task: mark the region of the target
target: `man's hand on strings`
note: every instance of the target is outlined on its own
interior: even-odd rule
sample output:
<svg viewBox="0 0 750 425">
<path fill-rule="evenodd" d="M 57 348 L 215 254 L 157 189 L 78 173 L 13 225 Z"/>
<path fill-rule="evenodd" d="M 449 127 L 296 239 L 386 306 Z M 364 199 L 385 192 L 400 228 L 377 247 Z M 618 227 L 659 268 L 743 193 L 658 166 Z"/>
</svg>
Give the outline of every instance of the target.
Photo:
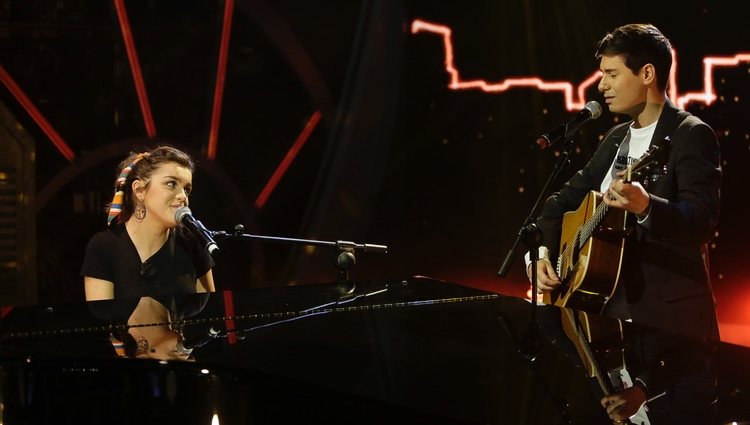
<svg viewBox="0 0 750 425">
<path fill-rule="evenodd" d="M 553 291 L 561 282 L 557 275 L 554 267 L 548 259 L 541 259 L 536 262 L 537 270 L 537 290 L 539 293 Z M 531 281 L 532 276 L 531 271 L 532 263 L 527 268 L 527 275 Z"/>
<path fill-rule="evenodd" d="M 623 173 L 621 172 L 617 174 L 618 178 L 611 183 L 609 188 L 603 195 L 604 202 L 611 207 L 619 208 L 638 215 L 647 215 L 650 205 L 651 199 L 643 186 L 637 182 L 629 182 L 622 179 Z"/>
</svg>

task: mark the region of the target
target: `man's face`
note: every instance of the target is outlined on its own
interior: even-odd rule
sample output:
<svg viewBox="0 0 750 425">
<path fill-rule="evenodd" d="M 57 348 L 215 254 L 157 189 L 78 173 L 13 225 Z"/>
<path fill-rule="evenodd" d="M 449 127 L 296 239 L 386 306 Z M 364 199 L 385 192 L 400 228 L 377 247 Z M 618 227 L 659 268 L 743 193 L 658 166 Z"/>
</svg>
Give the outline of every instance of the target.
<svg viewBox="0 0 750 425">
<path fill-rule="evenodd" d="M 636 74 L 627 67 L 623 55 L 605 56 L 601 56 L 600 65 L 600 69 L 602 76 L 598 86 L 599 91 L 603 94 L 607 105 L 612 113 L 626 114 L 635 117 L 644 107 L 646 103 L 647 86 L 644 81 L 643 76 L 643 68 Z"/>
</svg>

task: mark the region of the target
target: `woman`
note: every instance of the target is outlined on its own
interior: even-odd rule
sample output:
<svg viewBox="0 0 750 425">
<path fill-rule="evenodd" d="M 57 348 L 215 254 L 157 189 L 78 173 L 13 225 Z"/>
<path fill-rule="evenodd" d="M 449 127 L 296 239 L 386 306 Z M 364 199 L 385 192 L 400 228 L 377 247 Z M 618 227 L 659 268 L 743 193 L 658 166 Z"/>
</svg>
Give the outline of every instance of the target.
<svg viewBox="0 0 750 425">
<path fill-rule="evenodd" d="M 214 264 L 210 256 L 190 232 L 178 225 L 174 217 L 176 209 L 188 205 L 188 199 L 192 186 L 193 160 L 186 153 L 169 146 L 159 146 L 148 152 L 132 153 L 118 166 L 119 176 L 115 183 L 115 195 L 109 207 L 108 229 L 93 236 L 87 247 L 81 273 L 84 277 L 86 301 L 118 298 L 183 294 L 202 292 L 213 292 L 215 289 L 211 270 Z"/>
</svg>

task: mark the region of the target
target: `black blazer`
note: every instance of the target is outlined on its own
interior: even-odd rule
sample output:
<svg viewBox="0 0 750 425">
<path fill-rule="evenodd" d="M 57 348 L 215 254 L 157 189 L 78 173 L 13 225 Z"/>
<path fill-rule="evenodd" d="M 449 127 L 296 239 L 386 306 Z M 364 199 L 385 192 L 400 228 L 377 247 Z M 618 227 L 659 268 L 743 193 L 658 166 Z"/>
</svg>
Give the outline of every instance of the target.
<svg viewBox="0 0 750 425">
<path fill-rule="evenodd" d="M 715 135 L 711 128 L 696 117 L 667 101 L 657 124 L 652 140 L 671 139 L 669 157 L 663 174 L 649 183 L 647 189 L 652 199 L 649 219 L 642 225 L 635 225 L 636 231 L 627 239 L 621 279 L 615 295 L 605 308 L 605 313 L 616 317 L 629 316 L 635 322 L 671 330 L 698 337 L 718 339 L 718 328 L 708 272 L 707 243 L 714 235 L 718 219 L 720 201 L 719 197 L 721 176 L 719 146 Z M 590 190 L 598 190 L 616 155 L 620 143 L 626 135 L 630 121 L 611 128 L 587 165 L 570 179 L 561 190 L 547 199 L 538 223 L 544 233 L 544 245 L 549 248 L 554 263 L 557 258 L 563 213 L 577 209 Z"/>
</svg>

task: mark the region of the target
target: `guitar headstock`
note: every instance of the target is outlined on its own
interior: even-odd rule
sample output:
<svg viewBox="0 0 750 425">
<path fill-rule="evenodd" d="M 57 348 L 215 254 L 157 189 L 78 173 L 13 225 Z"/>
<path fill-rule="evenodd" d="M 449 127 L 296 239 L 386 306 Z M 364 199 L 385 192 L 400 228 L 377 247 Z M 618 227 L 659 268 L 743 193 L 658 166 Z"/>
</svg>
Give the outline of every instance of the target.
<svg viewBox="0 0 750 425">
<path fill-rule="evenodd" d="M 668 136 L 663 139 L 655 142 L 649 147 L 648 151 L 635 161 L 625 170 L 624 174 L 628 181 L 638 181 L 646 184 L 650 180 L 656 180 L 663 172 L 664 167 L 667 162 L 671 145 L 671 138 Z"/>
</svg>

